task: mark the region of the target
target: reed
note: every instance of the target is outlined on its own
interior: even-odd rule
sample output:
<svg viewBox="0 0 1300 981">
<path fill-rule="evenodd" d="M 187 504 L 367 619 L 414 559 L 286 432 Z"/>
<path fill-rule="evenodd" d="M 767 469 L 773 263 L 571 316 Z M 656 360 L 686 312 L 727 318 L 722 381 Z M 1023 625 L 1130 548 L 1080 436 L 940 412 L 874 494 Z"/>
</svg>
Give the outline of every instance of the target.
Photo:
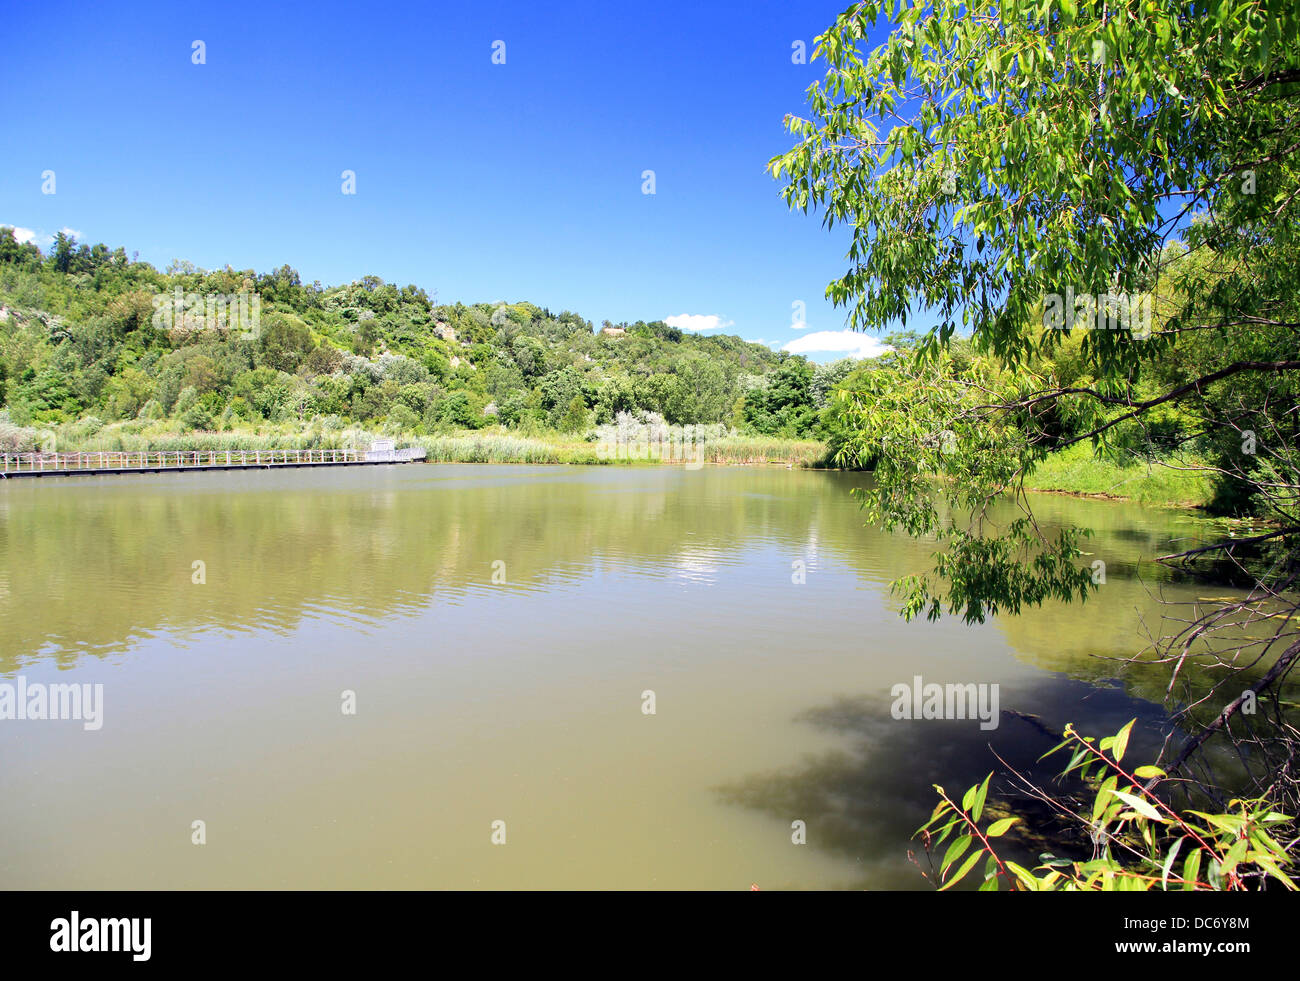
<svg viewBox="0 0 1300 981">
<path fill-rule="evenodd" d="M 138 420 L 87 427 L 74 423 L 44 431 L 45 443 L 62 452 L 131 451 L 238 451 L 243 450 L 364 448 L 383 434 L 396 439 L 399 446 L 422 446 L 431 462 L 447 463 L 680 465 L 684 460 L 670 460 L 651 455 L 642 460 L 601 454 L 598 443 L 559 433 L 519 434 L 498 428 L 433 435 L 393 435 L 357 427 L 322 426 L 317 422 L 305 425 L 266 423 L 249 429 L 180 432 L 166 420 L 149 423 Z M 717 465 L 781 464 L 802 467 L 823 466 L 827 449 L 822 443 L 758 436 L 724 435 L 702 440 L 704 462 Z M 15 444 L 33 442 L 36 430 L 13 434 Z"/>
<path fill-rule="evenodd" d="M 817 467 L 830 466 L 827 459 L 828 453 L 826 445 L 818 441 L 785 439 L 778 437 L 734 435 L 708 440 L 704 445 L 704 458 L 707 463 L 729 465 L 778 464 L 801 467 Z"/>
<path fill-rule="evenodd" d="M 422 437 L 416 438 L 413 443 L 426 449 L 428 462 L 553 464 L 579 462 L 597 462 L 593 449 L 591 461 L 575 459 L 565 446 L 552 444 L 540 439 L 494 433 L 476 434 Z"/>
</svg>

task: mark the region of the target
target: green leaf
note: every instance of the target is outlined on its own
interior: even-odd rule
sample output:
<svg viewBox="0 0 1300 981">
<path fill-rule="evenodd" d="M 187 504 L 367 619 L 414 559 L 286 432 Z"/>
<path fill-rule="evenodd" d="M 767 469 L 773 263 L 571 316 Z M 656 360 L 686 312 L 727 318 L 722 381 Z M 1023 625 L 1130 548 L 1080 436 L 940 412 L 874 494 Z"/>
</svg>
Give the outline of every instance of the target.
<svg viewBox="0 0 1300 981">
<path fill-rule="evenodd" d="M 1245 822 L 1243 818 L 1231 815 L 1213 814 L 1193 810 L 1186 812 L 1202 818 L 1217 828 L 1235 835 L 1239 834 L 1244 827 Z"/>
<path fill-rule="evenodd" d="M 1108 803 L 1108 798 L 1110 794 L 1116 787 L 1118 780 L 1117 776 L 1113 775 L 1105 780 L 1099 790 L 1094 801 L 1092 816 L 1093 823 L 1096 823 L 1101 813 Z"/>
<path fill-rule="evenodd" d="M 986 837 L 990 838 L 999 837 L 1005 833 L 1013 824 L 1020 820 L 1018 817 L 1009 817 L 997 821 L 988 827 L 986 833 Z"/>
<path fill-rule="evenodd" d="M 1110 792 L 1122 800 L 1144 817 L 1164 823 L 1168 823 L 1151 804 L 1141 798 L 1116 790 Z"/>
<path fill-rule="evenodd" d="M 1121 729 L 1115 738 L 1113 750 L 1113 757 L 1117 763 L 1121 761 L 1126 750 L 1132 728 L 1136 720 L 1134 719 Z"/>
<path fill-rule="evenodd" d="M 975 821 L 979 820 L 981 816 L 985 801 L 989 784 L 992 774 L 990 773 L 980 787 L 977 793 L 972 812 L 972 816 Z"/>
<path fill-rule="evenodd" d="M 966 875 L 978 860 L 981 852 L 977 851 L 969 857 L 953 878 L 952 878 L 938 891 L 944 891 L 956 884 Z"/>
<path fill-rule="evenodd" d="M 1165 861 L 1162 865 L 1162 887 L 1167 890 L 1169 873 L 1179 851 L 1186 840 L 1186 836 L 1182 836 L 1174 843 L 1167 856 Z"/>
<path fill-rule="evenodd" d="M 973 839 L 971 835 L 963 835 L 956 839 L 948 849 L 941 863 L 940 874 L 943 875 L 954 861 L 962 855 L 971 844 Z"/>
<path fill-rule="evenodd" d="M 1263 856 L 1259 856 L 1254 859 L 1255 863 L 1266 870 L 1272 876 L 1282 882 L 1285 887 L 1293 891 L 1297 891 L 1297 886 L 1293 879 L 1281 870 L 1272 859 Z"/>
<path fill-rule="evenodd" d="M 1033 874 L 1016 863 L 1007 861 L 1006 866 L 1029 891 L 1039 891 L 1040 887 L 1039 881 Z"/>
<path fill-rule="evenodd" d="M 1222 870 L 1225 875 L 1234 871 L 1245 855 L 1250 844 L 1247 839 L 1240 839 L 1233 844 L 1226 853 L 1222 867 Z"/>
<path fill-rule="evenodd" d="M 1223 890 L 1223 885 L 1222 870 L 1219 862 L 1216 858 L 1211 858 L 1207 868 L 1207 877 L 1208 881 L 1213 888 L 1217 890 Z"/>
</svg>

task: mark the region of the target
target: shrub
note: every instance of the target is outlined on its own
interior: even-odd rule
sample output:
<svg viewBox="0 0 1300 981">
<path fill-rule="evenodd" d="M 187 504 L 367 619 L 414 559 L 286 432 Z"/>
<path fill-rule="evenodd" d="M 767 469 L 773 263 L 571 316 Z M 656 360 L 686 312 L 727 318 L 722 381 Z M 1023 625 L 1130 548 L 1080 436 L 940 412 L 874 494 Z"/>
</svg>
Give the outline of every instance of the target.
<svg viewBox="0 0 1300 981">
<path fill-rule="evenodd" d="M 1119 733 L 1096 742 L 1066 727 L 1064 740 L 1045 756 L 1068 750 L 1073 754 L 1061 777 L 1076 773 L 1095 794 L 1089 816 L 1064 804 L 1054 802 L 1096 844 L 1095 858 L 1075 862 L 1044 853 L 1033 871 L 1000 856 L 992 844 L 1021 819 L 1003 816 L 980 827 L 992 773 L 980 784 L 967 789 L 959 806 L 940 786 L 934 787 L 941 799 L 929 821 L 919 831 L 927 853 L 954 836 L 936 871 L 921 873 L 945 891 L 963 880 L 985 854 L 981 891 L 996 891 L 1004 885 L 1015 891 L 1135 891 L 1164 890 L 1205 891 L 1261 889 L 1273 881 L 1294 892 L 1297 884 L 1282 867 L 1292 861 L 1274 835 L 1295 822 L 1263 799 L 1229 801 L 1230 813 L 1178 812 L 1152 791 L 1167 774 L 1156 766 L 1138 766 L 1129 773 L 1121 765 L 1134 721 L 1130 721 Z"/>
</svg>

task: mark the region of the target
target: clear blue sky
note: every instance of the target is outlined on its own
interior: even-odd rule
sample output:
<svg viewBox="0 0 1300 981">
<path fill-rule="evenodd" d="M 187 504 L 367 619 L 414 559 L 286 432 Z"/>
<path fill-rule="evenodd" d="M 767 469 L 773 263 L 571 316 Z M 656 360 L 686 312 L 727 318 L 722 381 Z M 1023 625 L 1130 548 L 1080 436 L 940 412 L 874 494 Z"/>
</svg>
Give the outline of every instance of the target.
<svg viewBox="0 0 1300 981">
<path fill-rule="evenodd" d="M 596 321 L 715 316 L 729 334 L 780 344 L 844 328 L 844 314 L 824 300 L 825 285 L 843 271 L 847 234 L 787 210 L 764 164 L 791 144 L 782 116 L 805 111 L 804 91 L 824 66 L 792 63 L 792 42 L 811 43 L 845 5 L 844 0 L 802 2 L 668 3 L 333 4 L 225 3 L 11 4 L 5 13 L 6 61 L 0 95 L 6 150 L 0 157 L 0 219 L 43 244 L 61 227 L 78 231 L 80 240 L 124 246 L 162 269 L 176 257 L 200 266 L 269 269 L 287 262 L 306 280 L 332 285 L 373 274 L 400 285 L 418 283 L 442 302 L 527 300 Z M 807 329 L 790 328 L 793 302 L 806 303 Z M 356 195 L 341 194 L 342 171 L 356 172 Z M 56 174 L 56 194 L 41 194 L 43 170 Z M 206 65 L 191 63 L 194 40 L 206 43 Z M 655 171 L 656 194 L 642 194 L 644 170 Z M 505 65 L 493 64 L 493 41 L 505 41 Z"/>
</svg>

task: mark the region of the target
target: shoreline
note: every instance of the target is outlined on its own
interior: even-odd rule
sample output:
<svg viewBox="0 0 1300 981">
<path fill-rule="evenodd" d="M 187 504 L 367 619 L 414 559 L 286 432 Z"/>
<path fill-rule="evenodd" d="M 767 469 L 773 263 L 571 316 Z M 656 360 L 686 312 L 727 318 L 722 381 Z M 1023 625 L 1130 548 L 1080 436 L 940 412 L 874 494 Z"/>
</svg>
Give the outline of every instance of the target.
<svg viewBox="0 0 1300 981">
<path fill-rule="evenodd" d="M 615 466 L 732 466 L 781 467 L 822 472 L 871 473 L 827 465 L 830 450 L 823 441 L 735 433 L 705 442 L 701 459 L 664 459 L 658 456 L 632 457 L 602 452 L 600 444 L 570 434 L 551 431 L 520 433 L 502 429 L 466 430 L 430 434 L 388 433 L 359 427 L 332 429 L 275 424 L 254 429 L 200 430 L 188 432 L 126 424 L 110 424 L 92 432 L 76 432 L 72 422 L 70 431 L 46 430 L 62 453 L 257 452 L 344 450 L 384 438 L 425 451 L 425 463 Z M 1190 483 L 1195 478 L 1174 478 L 1154 472 L 1150 465 L 1123 469 L 1076 452 L 1041 469 L 1036 476 L 1044 486 L 1022 486 L 1029 493 L 1138 504 L 1159 509 L 1206 514 L 1209 497 L 1205 485 Z M 1132 485 L 1136 494 L 1095 488 Z M 85 468 L 79 475 L 107 474 L 104 468 Z M 169 466 L 128 472 L 164 472 L 178 468 Z"/>
</svg>

